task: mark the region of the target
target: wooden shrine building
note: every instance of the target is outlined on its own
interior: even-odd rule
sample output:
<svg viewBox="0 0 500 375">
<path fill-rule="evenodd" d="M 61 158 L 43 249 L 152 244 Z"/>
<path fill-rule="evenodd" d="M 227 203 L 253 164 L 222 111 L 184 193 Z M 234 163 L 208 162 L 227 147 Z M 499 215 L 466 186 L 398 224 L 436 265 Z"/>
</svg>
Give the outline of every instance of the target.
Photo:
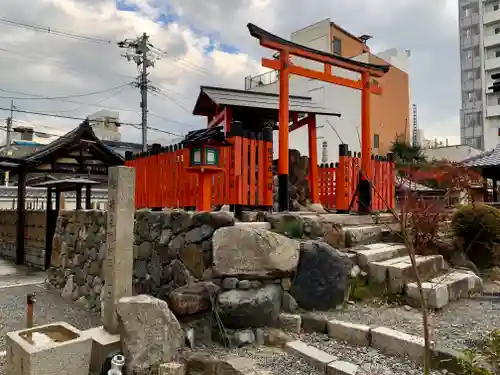
<svg viewBox="0 0 500 375">
<path fill-rule="evenodd" d="M 66 191 L 75 191 L 77 198 L 77 209 L 82 209 L 82 188 L 86 191 L 86 208 L 90 209 L 91 187 L 101 185 L 107 186 L 108 166 L 124 165 L 124 159 L 113 151 L 100 140 L 95 135 L 88 121 L 87 119 L 76 128 L 35 152 L 22 158 L 15 158 L 0 156 L 0 173 L 9 172 L 11 181 L 18 186 L 17 203 L 16 258 L 16 264 L 23 264 L 25 256 L 25 205 L 26 187 L 30 181 L 30 186 L 47 187 L 47 206 L 46 241 L 45 263 L 46 267 L 50 264 L 52 241 L 59 209 L 60 193 Z"/>
</svg>

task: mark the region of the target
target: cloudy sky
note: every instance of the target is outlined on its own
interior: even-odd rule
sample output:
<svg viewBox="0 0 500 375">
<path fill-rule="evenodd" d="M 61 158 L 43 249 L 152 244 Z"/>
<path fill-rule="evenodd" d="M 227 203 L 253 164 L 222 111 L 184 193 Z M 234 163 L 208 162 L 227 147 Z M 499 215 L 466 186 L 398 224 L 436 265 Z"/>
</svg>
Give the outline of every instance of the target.
<svg viewBox="0 0 500 375">
<path fill-rule="evenodd" d="M 328 17 L 354 34 L 369 34 L 375 37 L 369 44 L 374 52 L 394 47 L 411 50 L 411 79 L 413 99 L 419 107 L 419 122 L 427 138 L 450 138 L 450 143 L 459 143 L 460 72 L 458 44 L 457 0 L 308 0 L 307 6 L 301 6 L 306 1 L 292 0 L 1 0 L 0 8 L 0 108 L 8 108 L 13 98 L 16 109 L 52 113 L 73 117 L 84 117 L 101 109 L 118 110 L 123 123 L 140 124 L 139 91 L 129 84 L 137 74 L 136 66 L 119 55 L 124 51 L 116 47 L 116 41 L 137 36 L 144 32 L 150 34 L 153 45 L 166 52 L 151 71 L 150 80 L 162 92 L 149 96 L 150 118 L 149 125 L 178 135 L 203 126 L 204 119 L 193 117 L 191 112 L 201 84 L 243 88 L 245 76 L 261 72 L 260 59 L 264 52 L 247 32 L 246 23 L 252 22 L 279 35 L 288 38 L 291 32 Z M 15 113 L 16 124 L 31 123 L 42 125 L 47 132 L 69 131 L 80 121 L 29 114 Z M 72 37 L 64 37 L 13 25 L 11 21 L 112 41 L 108 43 Z M 123 140 L 140 142 L 141 132 L 131 125 L 123 125 Z M 150 132 L 150 140 L 168 141 L 173 136 L 158 132 Z M 0 109 L 0 121 L 4 121 L 9 113 Z M 40 96 L 53 99 L 32 99 Z"/>
</svg>

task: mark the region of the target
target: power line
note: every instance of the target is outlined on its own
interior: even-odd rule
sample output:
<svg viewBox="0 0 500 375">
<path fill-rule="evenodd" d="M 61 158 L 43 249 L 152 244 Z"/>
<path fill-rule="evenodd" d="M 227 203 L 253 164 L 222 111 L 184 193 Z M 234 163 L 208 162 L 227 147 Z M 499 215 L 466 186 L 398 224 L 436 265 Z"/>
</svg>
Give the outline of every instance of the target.
<svg viewBox="0 0 500 375">
<path fill-rule="evenodd" d="M 188 109 L 183 105 L 161 90 L 153 86 L 149 86 L 149 92 L 150 92 L 156 95 L 161 95 L 165 97 L 175 104 L 179 107 L 186 111 L 187 113 L 191 114 L 191 111 Z"/>
<path fill-rule="evenodd" d="M 50 27 L 46 27 L 40 26 L 18 21 L 11 20 L 6 18 L 0 17 L 0 23 L 3 24 L 35 31 L 49 34 L 54 35 L 66 37 L 74 39 L 87 41 L 104 44 L 109 44 L 116 43 L 116 41 L 102 38 L 89 36 L 66 31 L 55 29 Z"/>
<path fill-rule="evenodd" d="M 18 91 L 8 90 L 0 88 L 0 91 L 17 94 L 21 95 L 32 96 L 31 98 L 23 97 L 0 96 L 0 98 L 4 99 L 21 100 L 59 100 L 71 98 L 75 98 L 95 95 L 107 92 L 121 88 L 132 84 L 132 82 L 128 82 L 117 86 L 102 90 L 88 93 L 71 95 L 50 97 L 37 94 L 23 93 Z"/>
</svg>

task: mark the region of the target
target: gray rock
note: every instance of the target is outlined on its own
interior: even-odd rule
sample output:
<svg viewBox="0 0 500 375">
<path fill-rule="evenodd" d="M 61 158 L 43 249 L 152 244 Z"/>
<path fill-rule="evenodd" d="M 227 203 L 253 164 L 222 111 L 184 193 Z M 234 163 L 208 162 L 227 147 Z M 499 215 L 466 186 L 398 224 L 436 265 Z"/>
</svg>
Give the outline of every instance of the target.
<svg viewBox="0 0 500 375">
<path fill-rule="evenodd" d="M 280 311 L 282 295 L 282 288 L 276 285 L 268 285 L 258 290 L 232 290 L 224 292 L 218 296 L 218 313 L 224 325 L 231 329 L 249 328 L 250 327 L 255 328 L 275 325 Z"/>
<path fill-rule="evenodd" d="M 285 235 L 292 238 L 301 238 L 304 234 L 304 220 L 302 216 L 286 213 L 275 213 L 271 214 L 266 214 L 266 221 L 270 222 L 273 230 L 277 232 Z"/>
<path fill-rule="evenodd" d="M 254 289 L 258 289 L 262 286 L 262 282 L 261 282 L 258 280 L 252 280 L 251 283 L 251 288 Z"/>
<path fill-rule="evenodd" d="M 171 210 L 172 227 L 172 231 L 173 235 L 188 231 L 192 226 L 192 220 L 191 215 L 187 212 L 183 210 Z"/>
<path fill-rule="evenodd" d="M 233 277 L 228 277 L 223 280 L 222 285 L 223 289 L 228 290 L 236 289 L 238 287 L 238 283 L 239 283 L 238 279 Z"/>
<path fill-rule="evenodd" d="M 216 272 L 222 275 L 233 276 L 265 277 L 274 275 L 279 276 L 290 273 L 296 268 L 298 261 L 298 247 L 297 242 L 282 235 L 270 231 L 241 227 L 225 227 L 217 230 L 214 234 L 212 239 L 213 243 L 213 258 L 214 268 Z"/>
<path fill-rule="evenodd" d="M 170 293 L 168 300 L 169 306 L 174 313 L 178 315 L 192 315 L 209 310 L 212 306 L 212 299 L 216 298 L 220 288 L 212 282 L 201 282 L 181 287 L 174 290 Z"/>
<path fill-rule="evenodd" d="M 146 295 L 121 298 L 116 305 L 120 323 L 120 333 L 123 351 L 127 361 L 127 372 L 132 374 L 136 371 L 141 371 L 173 360 L 178 354 L 184 343 L 184 336 L 182 328 L 165 301 Z"/>
<path fill-rule="evenodd" d="M 141 279 L 145 278 L 148 273 L 147 265 L 146 261 L 142 260 L 136 260 L 134 263 L 133 276 L 138 278 Z"/>
<path fill-rule="evenodd" d="M 189 283 L 192 279 L 190 274 L 188 270 L 182 262 L 178 260 L 174 260 L 170 265 L 172 274 L 171 275 L 172 280 L 174 283 L 174 285 L 178 287 L 183 286 Z"/>
<path fill-rule="evenodd" d="M 155 252 L 154 251 L 148 264 L 148 273 L 150 274 L 155 285 L 159 285 L 161 284 L 161 280 L 163 268 L 159 254 Z"/>
<path fill-rule="evenodd" d="M 298 304 L 297 302 L 292 295 L 287 292 L 286 291 L 283 295 L 282 303 L 282 307 L 285 312 L 290 313 L 295 313 L 298 309 Z"/>
<path fill-rule="evenodd" d="M 160 239 L 159 237 L 158 244 L 161 245 L 166 245 L 169 243 L 172 236 L 172 231 L 169 229 L 163 229 L 161 232 Z"/>
<path fill-rule="evenodd" d="M 94 279 L 94 277 L 90 275 L 89 274 L 86 278 L 86 282 L 87 286 L 92 287 Z"/>
<path fill-rule="evenodd" d="M 175 236 L 170 242 L 168 246 L 168 255 L 169 259 L 174 259 L 178 258 L 179 255 L 181 250 L 184 246 L 185 242 L 185 237 L 184 233 L 179 235 Z"/>
<path fill-rule="evenodd" d="M 203 225 L 195 228 L 186 233 L 185 240 L 186 243 L 199 243 L 211 237 L 214 231 L 214 229 L 210 226 L 206 224 Z"/>
<path fill-rule="evenodd" d="M 328 310 L 342 304 L 349 284 L 349 274 L 352 267 L 352 262 L 348 259 L 341 256 L 337 251 L 327 244 L 319 241 L 306 241 L 302 245 L 297 273 L 293 281 L 292 286 L 291 293 L 301 307 L 308 310 Z"/>
<path fill-rule="evenodd" d="M 96 276 L 93 281 L 93 284 L 91 285 L 95 286 L 98 285 L 102 285 L 103 283 L 100 277 L 98 276 Z"/>
<path fill-rule="evenodd" d="M 203 253 L 199 245 L 199 244 L 190 243 L 182 248 L 180 252 L 179 257 L 182 262 L 195 277 L 201 278 L 205 269 Z"/>
<path fill-rule="evenodd" d="M 80 285 L 84 285 L 86 276 L 81 268 L 76 268 L 74 274 L 73 279 L 74 283 L 75 283 L 80 286 Z"/>
<path fill-rule="evenodd" d="M 100 295 L 101 291 L 103 287 L 103 285 L 101 284 L 98 284 L 94 285 L 93 289 L 93 293 L 96 295 Z"/>
<path fill-rule="evenodd" d="M 147 260 L 151 257 L 153 250 L 153 245 L 151 242 L 145 241 L 139 245 L 138 254 L 138 258 L 142 260 Z"/>
<path fill-rule="evenodd" d="M 244 290 L 248 290 L 252 288 L 252 284 L 251 281 L 247 280 L 241 280 L 238 284 L 238 289 Z"/>
<path fill-rule="evenodd" d="M 66 299 L 70 299 L 72 296 L 75 285 L 73 279 L 73 275 L 70 275 L 67 280 L 65 285 L 61 293 L 61 297 Z"/>
<path fill-rule="evenodd" d="M 215 230 L 222 227 L 233 226 L 235 222 L 234 217 L 230 214 L 226 212 L 213 212 L 209 213 L 207 212 L 197 213 L 193 216 L 193 222 L 194 226 L 200 226 L 205 224 L 210 226 Z"/>
<path fill-rule="evenodd" d="M 233 336 L 234 344 L 238 347 L 240 347 L 253 344 L 256 340 L 255 333 L 251 330 L 243 330 L 239 331 L 236 331 Z"/>
</svg>

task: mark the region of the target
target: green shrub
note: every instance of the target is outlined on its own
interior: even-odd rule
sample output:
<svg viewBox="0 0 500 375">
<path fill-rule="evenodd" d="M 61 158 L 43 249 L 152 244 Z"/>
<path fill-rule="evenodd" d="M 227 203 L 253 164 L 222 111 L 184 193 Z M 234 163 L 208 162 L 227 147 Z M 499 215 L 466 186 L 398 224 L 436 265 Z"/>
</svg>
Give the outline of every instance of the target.
<svg viewBox="0 0 500 375">
<path fill-rule="evenodd" d="M 452 218 L 452 227 L 455 235 L 463 239 L 463 246 L 468 258 L 480 268 L 488 268 L 497 264 L 499 259 L 500 229 L 500 210 L 488 205 L 482 204 L 473 204 L 463 206 L 456 211 Z"/>
</svg>

